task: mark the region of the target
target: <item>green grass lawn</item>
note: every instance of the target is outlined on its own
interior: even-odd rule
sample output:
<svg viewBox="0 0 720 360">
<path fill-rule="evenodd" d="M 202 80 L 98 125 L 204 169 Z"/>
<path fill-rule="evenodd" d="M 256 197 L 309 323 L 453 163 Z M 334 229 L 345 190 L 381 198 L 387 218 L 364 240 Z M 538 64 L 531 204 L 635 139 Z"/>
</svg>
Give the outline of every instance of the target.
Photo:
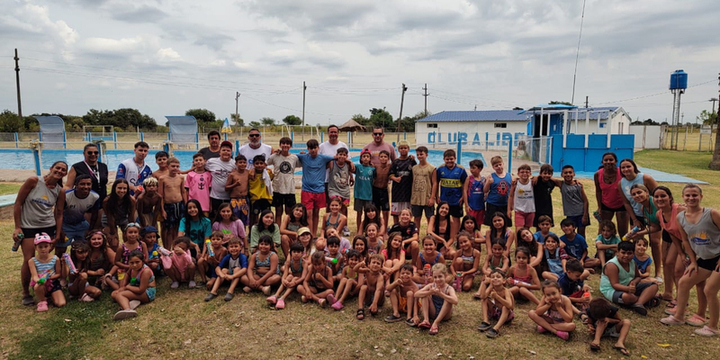
<svg viewBox="0 0 720 360">
<path fill-rule="evenodd" d="M 0 195 L 4 195 L 17 193 L 19 191 L 21 184 L 17 183 L 0 183 Z"/>
<path fill-rule="evenodd" d="M 12 221 L 0 221 L 0 281 L 0 295 L 5 299 L 0 304 L 0 346 L 3 358 L 32 359 L 44 358 L 61 359 L 93 358 L 114 359 L 129 357 L 163 359 L 170 357 L 199 358 L 319 358 L 364 359 L 393 356 L 401 358 L 512 359 L 551 359 L 618 358 L 620 354 L 611 348 L 613 340 L 603 339 L 601 354 L 589 352 L 589 335 L 577 319 L 578 329 L 568 343 L 552 336 L 537 334 L 526 313 L 534 307 L 529 303 L 520 303 L 516 309 L 516 318 L 512 324 L 503 328 L 499 338 L 491 340 L 475 330 L 481 320 L 480 303 L 463 293 L 450 321 L 441 325 L 439 335 L 433 337 L 401 323 L 388 324 L 381 320 L 390 313 L 389 301 L 378 317 L 368 317 L 363 321 L 355 321 L 356 300 L 347 301 L 345 309 L 339 312 L 299 302 L 299 297 L 291 296 L 285 311 L 268 310 L 261 294 L 240 295 L 227 304 L 220 298 L 204 303 L 205 290 L 170 290 L 168 278 L 159 279 L 157 299 L 152 304 L 140 306 L 138 318 L 114 323 L 112 316 L 117 309 L 107 293 L 98 301 L 87 303 L 72 301 L 64 308 L 38 314 L 31 308 L 20 306 L 19 272 L 21 253 L 10 253 Z M 720 339 L 706 339 L 692 335 L 693 327 L 666 327 L 657 321 L 663 316 L 664 303 L 644 318 L 623 309 L 620 314 L 632 321 L 631 333 L 626 343 L 633 358 L 664 359 L 692 359 L 711 358 L 720 351 Z M 710 156 L 685 152 L 643 151 L 635 155 L 640 165 L 664 171 L 681 173 L 711 183 L 704 186 L 706 206 L 717 206 L 719 200 L 716 173 L 706 169 Z M 593 184 L 583 180 L 591 203 L 590 210 L 596 208 Z M 592 275 L 589 281 L 594 296 L 598 296 L 599 275 Z M 561 211 L 560 195 L 556 190 L 554 200 L 558 225 Z M 17 191 L 17 185 L 2 184 L 0 188 L 5 193 Z M 682 184 L 663 184 L 668 186 L 679 196 Z M 589 235 L 597 232 L 595 224 L 586 230 Z M 693 297 L 689 310 L 696 307 Z M 591 244 L 591 255 L 596 252 Z"/>
</svg>

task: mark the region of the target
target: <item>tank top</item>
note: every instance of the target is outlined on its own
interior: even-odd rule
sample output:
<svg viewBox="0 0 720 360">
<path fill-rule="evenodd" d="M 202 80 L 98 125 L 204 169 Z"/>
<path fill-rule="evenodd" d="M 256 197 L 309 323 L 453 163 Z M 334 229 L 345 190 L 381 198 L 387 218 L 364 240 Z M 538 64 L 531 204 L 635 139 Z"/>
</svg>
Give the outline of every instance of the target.
<svg viewBox="0 0 720 360">
<path fill-rule="evenodd" d="M 336 219 L 336 222 L 331 222 L 331 219 L 332 215 L 328 216 L 328 218 L 326 221 L 326 227 L 331 226 L 335 227 L 336 229 L 338 228 L 340 221 L 340 213 L 338 213 L 338 215 Z M 342 229 L 337 229 L 339 230 L 341 230 Z"/>
<path fill-rule="evenodd" d="M 487 202 L 493 205 L 498 206 L 503 206 L 507 205 L 509 192 L 511 186 L 512 178 L 510 174 L 508 173 L 502 178 L 498 176 L 494 171 L 491 175 L 493 180 L 492 184 L 490 186 L 490 190 L 487 198 Z"/>
<path fill-rule="evenodd" d="M 475 260 L 474 251 L 471 251 L 471 255 L 467 256 L 461 251 L 459 255 L 462 260 L 463 263 L 466 264 L 473 265 Z"/>
<path fill-rule="evenodd" d="M 720 230 L 714 223 L 712 219 L 712 208 L 703 208 L 703 212 L 700 218 L 696 224 L 690 223 L 685 217 L 685 211 L 681 212 L 677 215 L 677 220 L 686 232 L 688 240 L 692 249 L 698 258 L 707 260 L 712 259 L 720 255 Z"/>
<path fill-rule="evenodd" d="M 54 256 L 46 263 L 41 262 L 35 257 L 32 258 L 32 259 L 35 265 L 38 276 L 41 277 L 45 273 L 50 273 L 54 272 L 55 268 L 56 261 L 58 260 L 58 256 Z"/>
<path fill-rule="evenodd" d="M 634 212 L 636 216 L 643 216 L 642 208 L 642 204 L 638 203 L 632 198 L 631 191 L 632 186 L 636 184 L 644 184 L 644 175 L 642 172 L 638 172 L 633 180 L 627 180 L 624 176 L 621 180 L 621 187 L 624 195 L 632 206 Z"/>
<path fill-rule="evenodd" d="M 530 181 L 526 184 L 522 184 L 518 181 L 516 185 L 514 196 L 514 209 L 521 212 L 526 213 L 535 213 L 535 204 L 534 199 L 532 182 Z"/>
<path fill-rule="evenodd" d="M 481 178 L 480 180 L 471 177 L 467 179 L 469 180 L 467 197 L 468 199 L 468 204 L 472 210 L 476 211 L 480 211 L 485 210 L 485 204 L 484 191 L 485 179 Z M 479 218 L 475 220 L 481 221 Z"/>
<path fill-rule="evenodd" d="M 46 185 L 43 177 L 38 177 L 38 181 L 36 185 L 28 194 L 22 206 L 20 223 L 21 228 L 32 229 L 51 227 L 56 225 L 53 209 L 57 202 L 58 195 L 61 190 L 61 186 L 57 183 L 54 189 L 49 189 Z"/>
<path fill-rule="evenodd" d="M 621 195 L 618 191 L 618 184 L 622 178 L 619 168 L 616 168 L 616 176 L 615 181 L 611 184 L 607 184 L 604 180 L 604 168 L 601 168 L 598 172 L 598 181 L 602 194 L 601 200 L 604 205 L 609 208 L 615 209 L 619 208 L 623 206 L 623 201 Z"/>
<path fill-rule="evenodd" d="M 438 262 L 441 254 L 438 252 L 435 257 L 434 262 L 431 263 L 427 261 L 426 260 L 424 257 L 423 252 L 422 252 L 419 254 L 422 265 L 424 266 L 430 264 L 428 265 L 433 265 Z"/>
<path fill-rule="evenodd" d="M 652 197 L 651 196 L 648 200 L 650 209 L 648 209 L 643 206 L 643 214 L 645 218 L 648 225 L 652 223 L 652 224 L 656 224 L 656 225 L 660 223 L 659 218 L 656 216 L 658 209 L 655 205 Z"/>
<path fill-rule="evenodd" d="M 328 173 L 328 184 L 327 193 L 329 197 L 338 196 L 344 199 L 350 199 L 350 187 L 349 183 L 350 175 L 350 165 L 346 162 L 344 166 L 339 167 L 336 160 L 333 163 L 331 168 Z"/>
<path fill-rule="evenodd" d="M 635 261 L 630 261 L 628 270 L 625 270 L 619 262 L 617 257 L 613 257 L 608 263 L 612 263 L 616 265 L 618 269 L 618 282 L 622 285 L 628 285 L 632 281 L 635 276 Z M 615 290 L 612 286 L 608 277 L 605 273 L 605 268 L 604 266 L 600 282 L 600 290 L 603 295 L 608 299 L 612 299 L 615 292 Z"/>
<path fill-rule="evenodd" d="M 301 224 L 297 224 L 289 222 L 286 227 L 286 230 L 294 232 L 298 232 L 296 231 L 300 228 Z"/>
<path fill-rule="evenodd" d="M 677 239 L 681 239 L 681 234 L 679 230 L 679 224 L 677 220 L 678 216 L 678 211 L 679 203 L 673 203 L 671 213 L 670 219 L 665 219 L 662 213 L 662 210 L 657 210 L 656 217 L 659 221 L 661 228 L 670 234 Z"/>
<path fill-rule="evenodd" d="M 578 183 L 574 184 L 568 184 L 563 181 L 560 187 L 562 198 L 562 203 L 563 207 L 564 215 L 568 217 L 573 216 L 582 216 L 584 209 L 584 202 L 581 189 L 582 189 L 581 184 Z"/>
<path fill-rule="evenodd" d="M 526 275 L 524 276 L 519 276 L 517 275 L 517 271 L 518 269 L 516 268 L 513 274 L 513 279 L 518 281 L 523 282 L 530 284 L 532 284 L 532 275 L 529 274 L 529 265 L 528 268 L 526 270 Z"/>
</svg>

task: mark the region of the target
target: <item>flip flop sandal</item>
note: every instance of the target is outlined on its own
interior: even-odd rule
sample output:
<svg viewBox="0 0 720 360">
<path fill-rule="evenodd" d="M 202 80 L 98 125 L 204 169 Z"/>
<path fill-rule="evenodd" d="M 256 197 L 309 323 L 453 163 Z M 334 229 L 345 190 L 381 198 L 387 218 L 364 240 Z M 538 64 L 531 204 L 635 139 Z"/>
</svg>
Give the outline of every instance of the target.
<svg viewBox="0 0 720 360">
<path fill-rule="evenodd" d="M 677 299 L 671 299 L 673 300 L 669 300 L 669 303 L 665 306 L 668 308 L 673 308 L 677 306 Z"/>
<path fill-rule="evenodd" d="M 364 309 L 358 309 L 356 313 L 356 319 L 359 320 L 364 320 Z"/>
<path fill-rule="evenodd" d="M 613 349 L 617 350 L 618 351 L 623 355 L 626 356 L 630 356 L 630 354 L 628 350 L 626 348 L 622 347 L 614 346 L 613 344 Z"/>
<path fill-rule="evenodd" d="M 410 318 L 405 321 L 406 325 L 410 326 L 411 327 L 416 327 L 419 325 L 417 324 L 413 321 L 414 320 Z"/>
<path fill-rule="evenodd" d="M 419 325 L 418 323 L 418 328 L 425 329 L 429 329 L 431 328 L 431 324 L 428 321 L 424 320 L 426 321 L 422 321 Z"/>
<path fill-rule="evenodd" d="M 431 327 L 428 334 L 431 335 L 437 335 L 439 331 L 439 328 L 435 326 Z"/>
<path fill-rule="evenodd" d="M 590 350 L 594 352 L 599 352 L 601 350 L 601 346 L 599 344 L 595 344 L 591 343 L 590 346 Z"/>
</svg>

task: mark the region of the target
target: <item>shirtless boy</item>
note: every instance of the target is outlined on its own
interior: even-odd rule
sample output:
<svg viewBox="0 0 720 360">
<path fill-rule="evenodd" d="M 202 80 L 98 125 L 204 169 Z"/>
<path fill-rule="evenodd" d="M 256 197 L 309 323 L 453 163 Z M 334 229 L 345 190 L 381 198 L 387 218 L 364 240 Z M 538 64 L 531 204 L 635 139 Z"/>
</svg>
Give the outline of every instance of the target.
<svg viewBox="0 0 720 360">
<path fill-rule="evenodd" d="M 358 285 L 360 289 L 358 299 L 358 309 L 355 317 L 359 320 L 364 320 L 364 307 L 368 304 L 370 313 L 374 315 L 379 312 L 378 308 L 383 306 L 384 300 L 383 292 L 384 284 L 384 280 L 381 269 L 384 262 L 384 257 L 380 254 L 375 254 L 370 257 L 369 265 L 367 270 L 360 269 L 359 280 Z"/>
<path fill-rule="evenodd" d="M 157 228 L 157 220 L 160 216 L 165 217 L 163 209 L 163 200 L 158 191 L 159 182 L 157 178 L 153 177 L 149 177 L 143 181 L 144 191 L 139 195 L 136 203 L 138 216 L 142 228 L 150 226 Z"/>
<path fill-rule="evenodd" d="M 180 167 L 179 160 L 172 156 L 168 161 L 169 174 L 161 179 L 160 184 L 160 194 L 163 198 L 164 220 L 161 233 L 161 237 L 164 244 L 168 245 L 172 244 L 178 235 L 178 228 L 180 220 L 185 216 L 185 204 L 187 201 L 187 192 L 184 186 L 184 176 L 180 175 Z"/>
<path fill-rule="evenodd" d="M 247 169 L 247 160 L 245 156 L 241 154 L 238 154 L 235 159 L 237 168 L 230 173 L 225 186 L 225 190 L 229 193 L 232 211 L 244 224 L 252 226 L 248 221 L 249 219 L 250 208 L 249 189 L 249 172 Z"/>
</svg>

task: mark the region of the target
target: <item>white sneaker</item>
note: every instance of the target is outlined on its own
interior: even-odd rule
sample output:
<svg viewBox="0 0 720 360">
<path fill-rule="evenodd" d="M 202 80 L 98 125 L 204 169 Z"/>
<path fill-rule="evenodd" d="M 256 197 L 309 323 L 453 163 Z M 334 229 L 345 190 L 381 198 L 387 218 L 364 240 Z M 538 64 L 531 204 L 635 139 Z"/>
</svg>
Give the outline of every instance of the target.
<svg viewBox="0 0 720 360">
<path fill-rule="evenodd" d="M 137 300 L 131 300 L 129 303 L 129 305 L 131 310 L 135 310 L 137 307 L 141 305 L 141 301 Z"/>
<path fill-rule="evenodd" d="M 351 234 L 351 233 L 348 226 L 346 225 L 343 229 L 343 236 L 350 236 Z"/>
<path fill-rule="evenodd" d="M 658 285 L 662 284 L 664 283 L 664 279 L 660 276 L 656 276 L 658 277 L 655 277 L 655 281 L 656 280 Z"/>
</svg>

